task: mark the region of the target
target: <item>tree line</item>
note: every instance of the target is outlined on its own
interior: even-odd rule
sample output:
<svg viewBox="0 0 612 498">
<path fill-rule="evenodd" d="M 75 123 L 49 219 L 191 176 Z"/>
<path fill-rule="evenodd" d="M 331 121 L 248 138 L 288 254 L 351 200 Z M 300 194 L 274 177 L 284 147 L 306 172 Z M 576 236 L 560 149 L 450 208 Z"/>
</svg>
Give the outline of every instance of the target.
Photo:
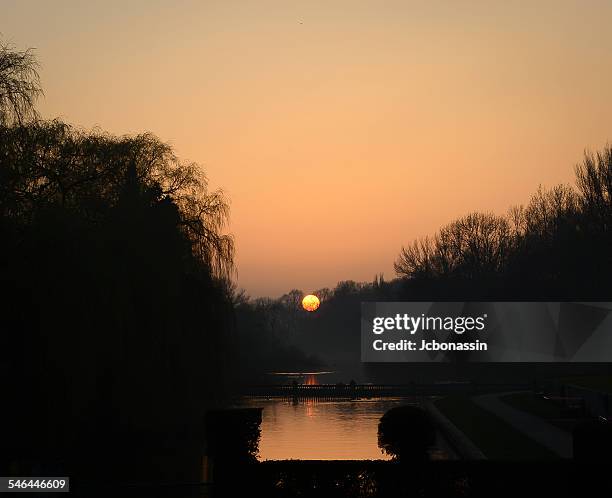
<svg viewBox="0 0 612 498">
<path fill-rule="evenodd" d="M 488 213 L 470 213 L 444 226 L 433 236 L 417 240 L 402 249 L 394 265 L 396 273 L 404 282 L 404 292 L 407 297 L 418 294 L 424 297 L 465 299 L 548 299 L 552 300 L 591 299 L 609 299 L 612 295 L 612 285 L 609 278 L 612 267 L 612 146 L 608 145 L 601 151 L 594 153 L 586 152 L 583 161 L 575 167 L 575 186 L 559 185 L 549 189 L 539 188 L 526 205 L 512 207 L 505 216 Z"/>
<path fill-rule="evenodd" d="M 396 278 L 387 281 L 379 274 L 370 282 L 340 281 L 334 289 L 324 288 L 313 291 L 323 302 L 317 312 L 309 314 L 301 309 L 300 302 L 305 292 L 295 289 L 277 299 L 250 299 L 242 293 L 236 303 L 236 311 L 240 325 L 236 334 L 250 344 L 248 361 L 268 366 L 270 370 L 285 370 L 288 362 L 301 371 L 318 368 L 339 370 L 347 377 L 363 378 L 364 368 L 360 360 L 360 303 L 364 301 L 437 300 L 465 301 L 480 300 L 611 300 L 612 293 L 612 146 L 608 145 L 598 152 L 586 152 L 581 163 L 575 166 L 575 185 L 559 185 L 549 189 L 539 187 L 527 204 L 511 207 L 505 215 L 477 212 L 467 214 L 445 225 L 433 236 L 417 240 L 402 249 L 394 264 Z"/>
</svg>

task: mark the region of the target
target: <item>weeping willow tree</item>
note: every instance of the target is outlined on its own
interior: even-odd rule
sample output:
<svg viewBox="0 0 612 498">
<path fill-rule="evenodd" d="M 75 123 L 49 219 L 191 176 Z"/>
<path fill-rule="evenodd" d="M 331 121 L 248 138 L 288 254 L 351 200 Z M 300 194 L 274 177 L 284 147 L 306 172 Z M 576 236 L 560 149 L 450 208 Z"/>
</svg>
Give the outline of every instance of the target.
<svg viewBox="0 0 612 498">
<path fill-rule="evenodd" d="M 229 278 L 233 267 L 234 245 L 231 237 L 222 233 L 229 215 L 229 205 L 222 191 L 208 192 L 208 180 L 197 163 L 180 161 L 170 145 L 150 133 L 118 137 L 97 130 L 87 131 L 79 130 L 59 121 L 40 122 L 35 106 L 37 100 L 42 94 L 37 61 L 32 49 L 19 51 L 5 43 L 0 43 L 0 128 L 3 150 L 1 174 L 3 182 L 0 201 L 3 215 L 31 216 L 36 208 L 57 201 L 63 206 L 91 210 L 91 202 L 83 205 L 84 197 L 90 202 L 95 197 L 101 206 L 108 208 L 116 204 L 127 180 L 136 182 L 141 190 L 147 190 L 152 202 L 171 201 L 178 207 L 181 228 L 191 241 L 193 254 L 219 278 Z"/>
<path fill-rule="evenodd" d="M 21 124 L 38 116 L 35 107 L 36 100 L 42 93 L 38 71 L 38 65 L 32 49 L 21 51 L 16 50 L 8 44 L 0 42 L 0 124 Z"/>
<path fill-rule="evenodd" d="M 32 52 L 16 53 L 3 47 L 0 72 L 0 241 L 0 307 L 5 333 L 0 336 L 0 363 L 13 378 L 8 395 L 14 401 L 0 435 L 9 454 L 39 463 L 43 457 L 72 463 L 87 462 L 83 455 L 109 462 L 134 470 L 130 462 L 146 460 L 133 455 L 145 439 L 159 446 L 182 448 L 176 440 L 163 442 L 181 430 L 194 445 L 200 442 L 204 412 L 221 401 L 227 391 L 232 311 L 228 288 L 234 269 L 234 242 L 226 231 L 230 204 L 221 190 L 211 191 L 201 166 L 178 158 L 171 146 L 150 133 L 116 136 L 98 129 L 84 130 L 58 120 L 40 120 L 32 106 L 40 93 Z"/>
<path fill-rule="evenodd" d="M 2 153 L 0 167 L 3 183 L 0 193 L 0 209 L 4 217 L 14 217 L 28 222 L 40 211 L 53 205 L 79 213 L 87 220 L 93 222 L 102 218 L 108 210 L 119 205 L 129 184 L 135 185 L 139 195 L 149 204 L 172 203 L 176 208 L 179 216 L 178 225 L 190 242 L 194 257 L 206 265 L 217 278 L 230 279 L 233 269 L 234 246 L 232 236 L 223 233 L 229 214 L 229 203 L 220 189 L 209 193 L 207 179 L 198 164 L 179 160 L 171 147 L 150 133 L 118 137 L 97 130 L 83 131 L 58 121 L 44 122 L 39 121 L 25 126 L 0 126 L 0 138 Z"/>
</svg>

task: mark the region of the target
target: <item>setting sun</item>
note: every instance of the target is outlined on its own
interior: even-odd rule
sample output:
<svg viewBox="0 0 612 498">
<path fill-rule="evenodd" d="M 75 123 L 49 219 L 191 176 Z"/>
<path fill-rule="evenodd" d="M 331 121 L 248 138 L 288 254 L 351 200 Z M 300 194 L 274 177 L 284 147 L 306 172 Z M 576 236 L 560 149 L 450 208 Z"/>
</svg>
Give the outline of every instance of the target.
<svg viewBox="0 0 612 498">
<path fill-rule="evenodd" d="M 302 301 L 302 305 L 305 310 L 310 312 L 314 312 L 318 309 L 320 305 L 320 301 L 318 297 L 314 295 L 310 294 L 304 297 Z"/>
</svg>

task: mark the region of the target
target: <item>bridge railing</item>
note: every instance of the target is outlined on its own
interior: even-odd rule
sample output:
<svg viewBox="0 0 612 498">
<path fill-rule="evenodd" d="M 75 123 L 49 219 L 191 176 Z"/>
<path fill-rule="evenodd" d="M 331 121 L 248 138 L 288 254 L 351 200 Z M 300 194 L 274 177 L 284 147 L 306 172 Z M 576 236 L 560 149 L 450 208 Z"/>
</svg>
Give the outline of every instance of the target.
<svg viewBox="0 0 612 498">
<path fill-rule="evenodd" d="M 272 398 L 276 397 L 289 398 L 343 398 L 409 396 L 443 395 L 456 393 L 475 394 L 490 392 L 529 390 L 532 386 L 523 384 L 483 384 L 461 383 L 449 383 L 447 384 L 331 384 L 308 385 L 296 384 L 248 386 L 241 390 L 243 395 L 249 397 L 259 397 Z"/>
</svg>

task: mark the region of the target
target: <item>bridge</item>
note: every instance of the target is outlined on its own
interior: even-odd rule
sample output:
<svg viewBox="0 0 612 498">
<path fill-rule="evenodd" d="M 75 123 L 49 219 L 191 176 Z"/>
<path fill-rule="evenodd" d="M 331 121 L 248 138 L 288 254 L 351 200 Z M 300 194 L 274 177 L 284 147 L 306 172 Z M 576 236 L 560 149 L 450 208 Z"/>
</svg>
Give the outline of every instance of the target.
<svg viewBox="0 0 612 498">
<path fill-rule="evenodd" d="M 530 384 L 508 384 L 466 383 L 459 382 L 455 383 L 409 384 L 328 384 L 310 385 L 296 384 L 248 386 L 243 388 L 241 394 L 246 397 L 255 398 L 313 399 L 346 399 L 402 397 L 440 396 L 454 394 L 466 394 L 473 395 L 494 392 L 517 391 L 528 390 L 534 387 Z"/>
</svg>

